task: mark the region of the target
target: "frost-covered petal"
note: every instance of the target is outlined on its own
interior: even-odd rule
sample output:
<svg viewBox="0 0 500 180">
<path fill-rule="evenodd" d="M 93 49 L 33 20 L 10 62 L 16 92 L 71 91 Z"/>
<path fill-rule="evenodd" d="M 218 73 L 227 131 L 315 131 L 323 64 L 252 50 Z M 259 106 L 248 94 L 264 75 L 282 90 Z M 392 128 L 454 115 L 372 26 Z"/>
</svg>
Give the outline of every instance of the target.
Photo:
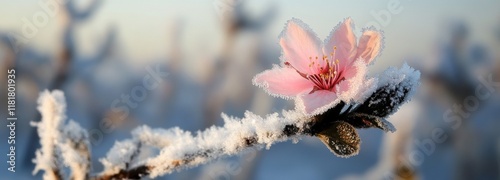
<svg viewBox="0 0 500 180">
<path fill-rule="evenodd" d="M 310 92 L 314 86 L 312 82 L 306 79 L 299 74 L 295 69 L 289 68 L 278 68 L 276 67 L 270 70 L 267 70 L 255 76 L 253 83 L 258 86 L 263 87 L 266 91 L 272 95 L 283 97 L 295 96 L 304 92 Z"/>
<path fill-rule="evenodd" d="M 335 58 L 334 60 L 339 59 L 339 69 L 342 70 L 353 61 L 356 54 L 356 46 L 357 40 L 355 35 L 353 31 L 354 27 L 353 23 L 351 18 L 348 18 L 334 28 L 331 32 L 328 38 L 325 40 L 325 44 L 323 50 L 324 54 L 329 56 L 333 51 L 334 47 L 336 47 Z"/>
<path fill-rule="evenodd" d="M 363 59 L 366 64 L 370 63 L 372 60 L 378 56 L 382 49 L 383 43 L 383 36 L 381 32 L 375 30 L 370 29 L 366 30 L 365 30 L 360 38 L 357 50 L 357 53 L 356 58 L 360 58 Z"/>
<path fill-rule="evenodd" d="M 367 71 L 367 67 L 363 60 L 356 60 L 352 66 L 347 69 L 341 75 L 346 79 L 337 85 L 336 90 L 338 97 L 345 102 L 359 102 L 364 96 L 365 92 L 361 92 L 366 90 L 373 92 L 376 86 L 376 80 L 372 79 L 368 80 L 366 78 Z"/>
<path fill-rule="evenodd" d="M 298 108 L 306 113 L 306 114 L 311 115 L 315 115 L 320 114 L 327 111 L 329 109 L 338 103 L 339 101 L 335 92 L 327 90 L 317 90 L 313 92 L 305 94 L 297 98 L 298 103 L 297 101 Z"/>
<path fill-rule="evenodd" d="M 311 74 L 309 66 L 309 58 L 322 57 L 321 45 L 321 41 L 311 29 L 304 23 L 300 20 L 295 18 L 288 21 L 285 28 L 280 36 L 280 44 L 282 48 L 284 61 L 288 62 L 295 68 L 301 72 Z"/>
<path fill-rule="evenodd" d="M 369 96 L 375 92 L 377 88 L 378 78 L 368 78 L 370 79 L 365 79 L 364 81 L 357 92 L 353 97 L 352 100 L 357 103 L 361 103 L 365 101 Z"/>
</svg>

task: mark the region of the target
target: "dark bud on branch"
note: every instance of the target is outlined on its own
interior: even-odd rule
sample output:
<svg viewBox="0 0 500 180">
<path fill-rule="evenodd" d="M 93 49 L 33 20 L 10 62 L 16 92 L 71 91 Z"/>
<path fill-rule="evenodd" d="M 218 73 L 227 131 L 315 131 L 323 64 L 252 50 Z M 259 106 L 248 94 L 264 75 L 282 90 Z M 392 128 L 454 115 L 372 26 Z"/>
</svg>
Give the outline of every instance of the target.
<svg viewBox="0 0 500 180">
<path fill-rule="evenodd" d="M 399 107 L 410 99 L 419 83 L 420 73 L 416 71 L 407 65 L 405 65 L 400 69 L 390 68 L 379 77 L 379 82 L 378 87 L 362 104 L 349 104 L 342 102 L 333 108 L 322 114 L 314 117 L 314 124 L 311 128 L 311 135 L 315 135 L 335 154 L 341 157 L 348 157 L 357 154 L 359 149 L 360 141 L 355 128 L 378 128 L 386 132 L 395 132 L 394 126 L 386 120 L 387 117 L 397 111 Z"/>
<path fill-rule="evenodd" d="M 357 113 L 365 114 L 382 118 L 385 118 L 390 115 L 397 111 L 399 107 L 410 99 L 419 83 L 418 80 L 420 77 L 420 73 L 416 71 L 407 65 L 404 65 L 401 69 L 389 68 L 385 73 L 380 76 L 380 80 L 379 87 L 365 102 L 356 109 Z"/>
<path fill-rule="evenodd" d="M 358 154 L 360 147 L 361 141 L 354 127 L 348 123 L 340 121 L 335 122 L 327 129 L 318 133 L 317 136 L 332 152 L 338 156 L 343 157 L 349 157 Z"/>
</svg>

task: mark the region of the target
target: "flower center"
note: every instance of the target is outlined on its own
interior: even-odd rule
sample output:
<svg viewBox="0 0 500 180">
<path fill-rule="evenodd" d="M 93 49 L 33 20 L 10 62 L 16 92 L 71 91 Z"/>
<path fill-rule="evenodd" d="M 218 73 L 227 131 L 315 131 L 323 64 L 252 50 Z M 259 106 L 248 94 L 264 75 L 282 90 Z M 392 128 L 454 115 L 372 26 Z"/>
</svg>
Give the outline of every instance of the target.
<svg viewBox="0 0 500 180">
<path fill-rule="evenodd" d="M 335 58 L 336 46 L 334 46 L 333 51 L 330 55 L 330 57 L 324 55 L 320 60 L 318 57 L 309 57 L 309 62 L 310 60 L 309 67 L 311 71 L 316 73 L 314 74 L 307 74 L 305 77 L 309 80 L 315 84 L 316 90 L 333 90 L 333 88 L 339 81 L 339 60 Z M 325 63 L 320 63 L 322 61 Z"/>
</svg>

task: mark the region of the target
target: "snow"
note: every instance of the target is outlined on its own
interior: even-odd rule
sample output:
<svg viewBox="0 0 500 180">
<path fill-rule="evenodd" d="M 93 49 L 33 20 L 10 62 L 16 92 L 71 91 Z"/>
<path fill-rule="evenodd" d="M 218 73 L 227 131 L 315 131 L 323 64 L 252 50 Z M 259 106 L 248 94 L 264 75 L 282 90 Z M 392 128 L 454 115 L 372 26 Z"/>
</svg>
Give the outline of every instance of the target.
<svg viewBox="0 0 500 180">
<path fill-rule="evenodd" d="M 32 122 L 33 126 L 37 127 L 40 139 L 41 149 L 37 150 L 35 159 L 33 161 L 36 165 L 32 173 L 35 174 L 39 171 L 42 170 L 46 172 L 51 172 L 58 169 L 62 169 L 58 159 L 55 158 L 55 155 L 59 153 L 57 147 L 55 143 L 61 139 L 60 131 L 62 124 L 66 117 L 65 115 L 66 105 L 64 95 L 62 91 L 57 90 L 50 92 L 46 90 L 39 94 L 41 95 L 38 100 L 38 110 L 41 114 L 42 118 L 40 122 Z M 44 179 L 55 179 L 57 174 L 50 173 L 44 173 Z"/>
<path fill-rule="evenodd" d="M 407 96 L 411 97 L 414 93 L 416 89 L 415 86 L 419 85 L 420 73 L 420 72 L 414 69 L 407 64 L 406 63 L 399 69 L 392 67 L 388 68 L 379 78 L 379 87 L 385 86 L 388 85 L 390 90 L 391 89 L 395 89 L 398 84 L 403 87 L 407 87 L 410 91 Z M 404 94 L 401 89 L 398 93 L 399 96 L 393 97 L 394 98 L 400 98 L 400 96 L 404 95 Z"/>
<path fill-rule="evenodd" d="M 348 91 L 340 93 L 339 96 L 340 99 L 349 104 L 354 103 L 362 103 L 370 95 L 375 91 L 377 87 L 377 83 L 378 79 L 376 78 L 367 78 L 368 68 L 365 63 L 363 59 L 357 59 L 354 63 L 352 68 L 355 68 L 357 72 L 354 77 L 350 77 L 349 79 L 341 83 L 337 88 L 337 89 L 345 82 L 346 85 L 349 86 Z"/>
<path fill-rule="evenodd" d="M 409 65 L 405 64 L 399 69 L 393 67 L 389 68 L 383 73 L 379 77 L 378 88 L 376 96 L 367 100 L 369 101 L 367 105 L 373 109 L 373 114 L 376 115 L 387 116 L 392 114 L 397 111 L 400 105 L 404 103 L 409 101 L 415 92 L 419 83 L 420 76 L 420 72 L 412 68 Z"/>
<path fill-rule="evenodd" d="M 144 125 L 139 127 L 138 127 L 132 131 L 132 135 L 133 137 L 146 145 L 153 146 L 153 147 L 162 148 L 167 146 L 171 144 L 176 144 L 183 139 L 189 138 L 193 136 L 191 134 L 189 131 L 185 131 L 179 128 L 180 127 L 176 127 L 166 130 L 161 128 L 157 128 L 153 129 L 148 126 Z"/>
<path fill-rule="evenodd" d="M 90 144 L 87 131 L 74 121 L 70 121 L 64 125 L 66 118 L 66 103 L 63 91 L 56 90 L 52 91 L 44 90 L 40 95 L 38 102 L 38 109 L 42 116 L 41 122 L 32 122 L 33 126 L 37 127 L 38 133 L 40 139 L 41 149 L 37 150 L 35 159 L 33 161 L 35 164 L 34 174 L 41 170 L 45 171 L 44 175 L 44 179 L 57 179 L 57 176 L 64 176 L 63 165 L 70 167 L 72 173 L 71 175 L 72 179 L 81 180 L 86 179 L 90 169 L 90 152 L 89 150 Z"/>
<path fill-rule="evenodd" d="M 104 174 L 113 174 L 117 173 L 121 170 L 123 170 L 128 169 L 128 168 L 139 150 L 140 146 L 139 146 L 137 141 L 128 139 L 127 140 L 119 141 L 115 142 L 114 146 L 109 150 L 105 158 L 100 159 L 100 161 L 104 166 Z"/>
<path fill-rule="evenodd" d="M 65 165 L 70 167 L 72 172 L 71 176 L 76 180 L 81 180 L 88 179 L 88 174 L 90 170 L 90 145 L 88 132 L 79 125 L 79 124 L 72 120 L 70 120 L 64 127 L 62 130 L 65 140 L 62 142 L 58 142 L 58 146 L 61 150 L 61 154 L 63 161 Z"/>
<path fill-rule="evenodd" d="M 147 126 L 141 126 L 132 131 L 132 139 L 125 140 L 116 142 L 108 153 L 106 157 L 100 160 L 104 167 L 102 174 L 114 174 L 120 171 L 142 163 L 152 168 L 150 174 L 152 178 L 165 174 L 170 173 L 179 168 L 172 168 L 172 163 L 180 163 L 194 157 L 194 158 L 184 166 L 180 165 L 181 168 L 191 167 L 209 162 L 217 158 L 236 154 L 250 150 L 249 144 L 256 144 L 255 148 L 259 149 L 265 147 L 269 148 L 274 143 L 288 140 L 290 138 L 283 134 L 283 130 L 286 125 L 296 124 L 298 127 L 302 127 L 304 122 L 304 116 L 300 113 L 289 111 L 284 111 L 282 115 L 275 113 L 262 117 L 247 111 L 244 118 L 236 118 L 223 114 L 221 115 L 225 122 L 223 127 L 213 126 L 203 131 L 199 131 L 193 136 L 189 131 L 184 131 L 177 127 L 169 129 L 154 129 Z M 140 152 L 140 144 L 143 144 L 161 148 L 160 154 L 156 157 L 131 165 L 134 156 L 138 156 Z"/>
</svg>

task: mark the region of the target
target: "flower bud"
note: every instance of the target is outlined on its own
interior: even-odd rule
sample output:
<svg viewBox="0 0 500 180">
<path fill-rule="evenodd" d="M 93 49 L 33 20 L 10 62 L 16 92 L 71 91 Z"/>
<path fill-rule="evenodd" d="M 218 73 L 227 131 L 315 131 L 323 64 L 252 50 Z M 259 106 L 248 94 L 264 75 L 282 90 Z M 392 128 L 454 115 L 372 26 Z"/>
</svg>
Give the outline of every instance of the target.
<svg viewBox="0 0 500 180">
<path fill-rule="evenodd" d="M 331 126 L 322 131 L 317 134 L 317 137 L 335 154 L 340 157 L 349 157 L 358 154 L 360 146 L 361 141 L 354 127 L 348 123 L 343 121 L 336 121 L 331 124 Z"/>
</svg>

